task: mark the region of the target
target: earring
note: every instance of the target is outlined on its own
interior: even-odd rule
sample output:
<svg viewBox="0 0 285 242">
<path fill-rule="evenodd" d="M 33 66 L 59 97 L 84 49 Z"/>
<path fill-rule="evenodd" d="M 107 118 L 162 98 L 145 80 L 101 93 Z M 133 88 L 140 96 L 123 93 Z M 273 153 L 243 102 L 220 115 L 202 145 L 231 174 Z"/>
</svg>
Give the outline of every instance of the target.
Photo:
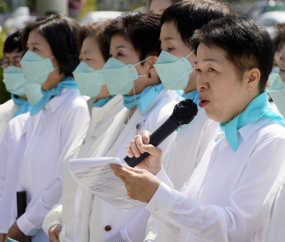
<svg viewBox="0 0 285 242">
<path fill-rule="evenodd" d="M 150 72 L 148 75 L 149 79 L 150 78 L 152 77 Z"/>
</svg>

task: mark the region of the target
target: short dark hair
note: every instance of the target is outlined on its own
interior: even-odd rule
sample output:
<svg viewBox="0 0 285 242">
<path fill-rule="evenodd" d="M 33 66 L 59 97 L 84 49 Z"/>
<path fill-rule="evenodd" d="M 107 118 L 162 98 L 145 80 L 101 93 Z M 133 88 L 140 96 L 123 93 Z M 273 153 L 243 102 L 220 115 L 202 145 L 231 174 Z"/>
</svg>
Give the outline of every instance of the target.
<svg viewBox="0 0 285 242">
<path fill-rule="evenodd" d="M 261 74 L 259 85 L 259 90 L 261 94 L 264 90 L 270 73 L 272 68 L 274 56 L 272 41 L 267 31 L 261 26 L 256 23 L 251 19 L 247 18 L 239 18 L 236 17 L 232 18 L 225 18 L 212 21 L 195 32 L 191 40 L 192 47 L 197 50 L 199 44 L 203 43 L 209 48 L 220 48 L 226 52 L 226 58 L 233 63 L 237 72 L 242 79 L 244 72 L 253 68 L 258 68 Z"/>
<path fill-rule="evenodd" d="M 98 44 L 100 51 L 106 63 L 109 58 L 110 48 L 110 43 L 107 38 L 103 35 L 103 32 L 106 26 L 111 23 L 111 20 L 106 20 L 108 21 L 92 23 L 81 27 L 79 32 L 78 39 L 78 49 L 80 50 L 82 47 L 83 41 L 88 37 L 93 37 Z"/>
<path fill-rule="evenodd" d="M 50 15 L 38 18 L 36 21 L 27 24 L 23 32 L 23 48 L 27 49 L 26 47 L 30 32 L 33 30 L 37 31 L 46 39 L 50 46 L 54 56 L 58 62 L 59 66 L 60 73 L 63 73 L 67 76 L 72 76 L 72 73 L 79 63 L 79 52 L 77 49 L 77 37 L 80 27 L 80 25 L 74 20 L 62 14 L 58 14 L 54 15 Z"/>
<path fill-rule="evenodd" d="M 161 51 L 161 44 L 159 40 L 160 32 L 161 28 L 160 23 L 160 16 L 156 14 L 150 13 L 142 13 L 130 14 L 130 13 L 123 16 L 119 17 L 112 21 L 104 30 L 104 34 L 109 41 L 111 41 L 111 38 L 115 35 L 120 35 L 132 44 L 134 48 L 139 55 L 141 61 L 145 59 L 149 55 L 154 55 L 158 56 Z"/>
<path fill-rule="evenodd" d="M 19 52 L 21 52 L 23 50 L 22 45 L 22 34 L 23 36 L 22 30 L 19 30 L 9 36 L 7 38 L 4 43 L 3 53 L 10 53 L 14 51 Z"/>
<path fill-rule="evenodd" d="M 186 0 L 171 0 L 172 4 L 178 3 L 181 2 Z M 149 0 L 148 6 L 149 8 L 153 0 Z"/>
<path fill-rule="evenodd" d="M 226 17 L 236 16 L 237 15 L 233 12 L 226 6 L 222 3 L 218 1 L 212 0 L 194 0 L 190 1 L 186 1 L 174 4 L 167 8 L 162 15 L 161 20 L 161 26 L 164 23 L 174 21 L 174 23 L 177 27 L 177 31 L 178 31 L 185 45 L 190 46 L 190 39 L 196 30 L 201 28 L 204 25 L 213 20 Z"/>
</svg>

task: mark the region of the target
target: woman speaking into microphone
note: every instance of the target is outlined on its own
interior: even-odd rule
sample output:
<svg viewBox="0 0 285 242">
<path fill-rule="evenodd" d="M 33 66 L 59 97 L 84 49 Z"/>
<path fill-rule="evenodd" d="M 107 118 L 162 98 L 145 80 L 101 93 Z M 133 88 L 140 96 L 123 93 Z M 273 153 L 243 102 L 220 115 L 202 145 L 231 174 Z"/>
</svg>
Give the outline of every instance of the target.
<svg viewBox="0 0 285 242">
<path fill-rule="evenodd" d="M 155 175 L 161 170 L 161 152 L 158 148 L 148 145 L 149 133 L 145 131 L 142 136 L 126 148 L 129 158 L 139 151 L 151 153 L 148 161 L 153 161 L 148 170 L 144 159 L 140 165 L 147 170 L 111 165 L 114 172 L 125 184 L 130 198 L 148 203 L 146 209 L 155 217 L 162 221 L 170 230 L 173 236 L 169 240 L 178 241 L 205 242 L 209 241 L 220 242 L 246 242 L 261 241 L 263 227 L 262 220 L 262 204 L 273 183 L 284 160 L 285 150 L 285 132 L 283 118 L 270 110 L 267 94 L 264 90 L 272 67 L 273 59 L 272 41 L 264 28 L 256 24 L 253 20 L 242 18 L 223 18 L 209 23 L 194 33 L 191 43 L 197 54 L 196 68 L 197 74 L 197 88 L 199 92 L 200 107 L 204 108 L 208 117 L 220 123 L 220 130 L 216 137 L 209 144 L 199 164 L 188 181 L 186 180 L 183 188 L 178 191 L 165 184 L 169 178 L 165 175 L 160 181 Z M 134 218 L 131 227 L 136 228 L 135 222 L 144 219 Z M 134 236 L 134 231 L 130 230 L 130 237 Z"/>
</svg>

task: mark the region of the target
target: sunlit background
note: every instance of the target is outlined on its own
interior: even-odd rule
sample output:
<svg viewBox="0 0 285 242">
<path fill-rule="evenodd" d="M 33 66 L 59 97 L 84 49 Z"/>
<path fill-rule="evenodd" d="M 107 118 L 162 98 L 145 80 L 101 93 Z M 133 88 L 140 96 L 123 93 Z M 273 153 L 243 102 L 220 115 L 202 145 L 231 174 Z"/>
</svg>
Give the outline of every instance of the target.
<svg viewBox="0 0 285 242">
<path fill-rule="evenodd" d="M 4 41 L 8 35 L 25 26 L 27 22 L 35 20 L 38 16 L 42 16 L 53 13 L 62 13 L 75 19 L 83 25 L 92 22 L 103 20 L 109 17 L 115 17 L 120 15 L 124 12 L 132 11 L 137 12 L 144 12 L 148 10 L 148 0 L 0 0 L 0 58 L 4 57 L 2 51 Z M 278 23 L 285 22 L 285 2 L 272 0 L 266 1 L 231 0 L 230 0 L 228 0 L 227 3 L 231 9 L 240 15 L 251 17 L 265 27 L 273 39 L 276 32 L 275 25 Z M 10 99 L 10 94 L 6 90 L 2 81 L 2 70 L 0 67 L 0 105 L 9 99 Z"/>
</svg>

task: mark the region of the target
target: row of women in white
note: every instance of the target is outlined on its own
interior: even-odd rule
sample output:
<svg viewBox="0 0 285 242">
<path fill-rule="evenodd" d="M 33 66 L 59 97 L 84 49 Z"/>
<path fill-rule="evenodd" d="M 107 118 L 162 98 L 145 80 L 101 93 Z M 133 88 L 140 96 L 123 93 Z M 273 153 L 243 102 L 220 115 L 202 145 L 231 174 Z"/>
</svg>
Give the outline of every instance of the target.
<svg viewBox="0 0 285 242">
<path fill-rule="evenodd" d="M 273 44 L 265 29 L 249 19 L 236 17 L 223 3 L 212 0 L 193 0 L 176 3 L 166 8 L 167 1 L 152 0 L 153 12 L 163 12 L 162 16 L 149 13 L 128 14 L 113 20 L 81 26 L 73 20 L 60 14 L 47 16 L 30 23 L 22 30 L 8 37 L 5 43 L 3 64 L 5 86 L 12 96 L 11 100 L 0 106 L 0 241 L 7 241 L 8 237 L 18 241 L 67 241 L 139 241 L 243 242 L 272 241 L 285 241 L 284 188 L 285 168 L 285 136 L 284 121 L 279 112 L 284 115 L 285 57 L 285 25 L 278 25 L 279 33 Z M 145 151 L 151 155 L 135 168 L 111 166 L 115 174 L 125 182 L 130 198 L 145 202 L 146 207 L 129 210 L 118 210 L 80 187 L 72 177 L 68 168 L 69 159 L 97 157 L 138 157 Z M 149 135 L 159 127 L 171 114 L 178 99 L 191 99 L 198 106 L 198 113 L 194 120 L 170 136 L 157 148 L 149 144 Z M 17 217 L 16 191 L 27 191 L 27 207 L 23 216 Z M 268 95 L 265 89 L 269 74 L 273 83 L 268 92 L 275 103 L 268 103 Z M 272 69 L 275 51 L 275 64 L 281 69 Z"/>
</svg>

